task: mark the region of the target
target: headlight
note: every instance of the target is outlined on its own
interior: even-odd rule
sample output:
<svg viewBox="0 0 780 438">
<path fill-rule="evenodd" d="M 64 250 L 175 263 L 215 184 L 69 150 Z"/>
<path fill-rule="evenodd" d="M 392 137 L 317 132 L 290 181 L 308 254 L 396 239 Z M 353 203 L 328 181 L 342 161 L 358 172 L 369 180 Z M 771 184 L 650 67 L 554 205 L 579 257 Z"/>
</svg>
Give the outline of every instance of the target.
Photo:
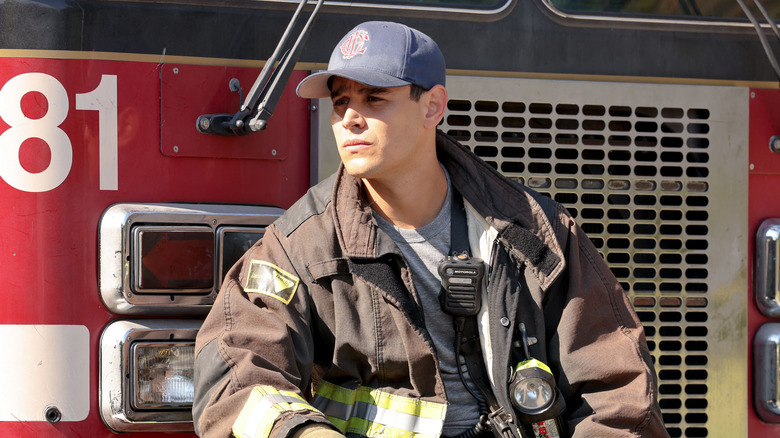
<svg viewBox="0 0 780 438">
<path fill-rule="evenodd" d="M 184 341 L 176 343 L 137 342 L 133 344 L 130 364 L 133 369 L 133 390 L 132 403 L 134 408 L 139 410 L 162 409 L 191 408 L 194 396 L 193 368 L 194 362 L 194 341 Z"/>
<path fill-rule="evenodd" d="M 114 431 L 147 431 L 176 432 L 193 430 L 191 411 L 194 391 L 193 377 L 195 337 L 202 321 L 182 320 L 159 320 L 145 319 L 132 321 L 126 320 L 114 321 L 106 327 L 101 336 L 100 349 L 100 379 L 99 383 L 100 413 L 105 424 Z"/>
</svg>

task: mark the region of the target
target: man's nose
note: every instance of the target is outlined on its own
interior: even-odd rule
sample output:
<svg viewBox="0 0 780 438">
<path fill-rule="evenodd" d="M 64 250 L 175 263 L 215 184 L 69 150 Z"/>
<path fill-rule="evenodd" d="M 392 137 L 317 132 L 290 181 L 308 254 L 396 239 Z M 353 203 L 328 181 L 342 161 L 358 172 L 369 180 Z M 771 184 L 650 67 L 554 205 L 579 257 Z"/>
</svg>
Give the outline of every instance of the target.
<svg viewBox="0 0 780 438">
<path fill-rule="evenodd" d="M 342 124 L 345 129 L 350 129 L 354 127 L 363 127 L 364 123 L 364 119 L 363 118 L 359 111 L 352 107 L 348 107 L 345 112 L 342 120 Z"/>
</svg>

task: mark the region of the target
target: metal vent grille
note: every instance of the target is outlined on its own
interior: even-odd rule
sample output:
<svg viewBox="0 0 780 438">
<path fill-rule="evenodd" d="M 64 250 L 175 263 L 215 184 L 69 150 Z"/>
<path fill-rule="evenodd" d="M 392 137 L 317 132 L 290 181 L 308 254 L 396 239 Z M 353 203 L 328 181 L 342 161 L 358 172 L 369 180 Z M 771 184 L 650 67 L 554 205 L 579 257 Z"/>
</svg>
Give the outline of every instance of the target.
<svg viewBox="0 0 780 438">
<path fill-rule="evenodd" d="M 716 110 L 691 99 L 643 99 L 627 85 L 599 87 L 586 99 L 579 90 L 568 93 L 565 82 L 550 86 L 551 81 L 499 80 L 481 90 L 470 83 L 460 94 L 450 81 L 450 103 L 441 128 L 467 146 L 497 170 L 564 204 L 599 250 L 631 299 L 643 323 L 659 377 L 660 402 L 666 427 L 672 437 L 707 437 L 713 432 L 710 397 L 716 394 L 709 371 L 713 340 L 710 319 L 721 310 L 713 308 L 713 272 L 721 268 L 709 255 L 723 246 L 713 226 L 713 201 L 713 178 L 723 177 L 719 165 L 712 166 L 713 145 L 720 139 L 714 136 L 713 121 L 723 117 Z M 666 86 L 657 86 L 659 92 L 675 93 Z M 516 93 L 502 87 L 514 82 Z"/>
</svg>

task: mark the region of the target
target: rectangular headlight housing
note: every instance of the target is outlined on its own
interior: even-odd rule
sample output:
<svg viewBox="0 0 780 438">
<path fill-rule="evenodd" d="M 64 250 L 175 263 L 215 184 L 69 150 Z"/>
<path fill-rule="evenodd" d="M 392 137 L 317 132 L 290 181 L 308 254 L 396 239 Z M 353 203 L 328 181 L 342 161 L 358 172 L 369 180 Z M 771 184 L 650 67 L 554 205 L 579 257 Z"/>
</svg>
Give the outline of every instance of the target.
<svg viewBox="0 0 780 438">
<path fill-rule="evenodd" d="M 103 422 L 111 429 L 118 432 L 154 431 L 161 432 L 184 432 L 193 431 L 191 407 L 193 402 L 194 388 L 193 376 L 195 339 L 202 321 L 178 319 L 172 320 L 144 319 L 140 320 L 120 320 L 110 323 L 103 331 L 100 342 L 100 367 L 99 396 L 100 412 Z"/>
<path fill-rule="evenodd" d="M 285 211 L 277 207 L 224 204 L 139 204 L 123 203 L 113 205 L 106 209 L 100 220 L 98 241 L 99 259 L 98 280 L 101 298 L 108 309 L 117 314 L 132 315 L 160 315 L 166 317 L 177 315 L 203 315 L 207 313 L 217 296 L 223 276 L 229 268 L 263 233 L 267 227 Z"/>
<path fill-rule="evenodd" d="M 133 279 L 133 288 L 135 293 L 196 293 L 207 294 L 211 292 L 214 286 L 214 254 L 215 242 L 213 229 L 205 226 L 182 226 L 176 225 L 158 226 L 140 225 L 132 228 L 133 240 L 131 251 L 135 258 L 132 268 L 134 272 Z"/>
<path fill-rule="evenodd" d="M 764 221 L 760 226 L 756 235 L 755 278 L 755 290 L 756 304 L 762 313 L 770 317 L 780 317 L 780 285 L 778 280 L 780 276 L 780 219 L 772 218 Z"/>
<path fill-rule="evenodd" d="M 133 370 L 131 377 L 132 396 L 131 401 L 133 408 L 137 410 L 177 409 L 188 410 L 192 407 L 194 392 L 193 370 L 194 366 L 194 340 L 178 342 L 134 342 L 131 348 L 131 359 L 130 364 Z"/>
<path fill-rule="evenodd" d="M 780 322 L 771 322 L 763 324 L 756 333 L 753 342 L 754 366 L 754 399 L 756 412 L 763 421 L 770 423 L 780 423 Z"/>
</svg>

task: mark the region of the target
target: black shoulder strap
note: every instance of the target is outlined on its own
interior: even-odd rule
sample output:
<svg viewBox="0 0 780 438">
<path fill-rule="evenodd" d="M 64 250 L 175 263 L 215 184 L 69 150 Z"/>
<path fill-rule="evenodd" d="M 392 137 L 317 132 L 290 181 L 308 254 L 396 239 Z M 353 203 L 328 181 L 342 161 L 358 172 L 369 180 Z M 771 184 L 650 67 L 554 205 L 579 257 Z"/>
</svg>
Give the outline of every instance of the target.
<svg viewBox="0 0 780 438">
<path fill-rule="evenodd" d="M 500 406 L 493 393 L 491 384 L 489 380 L 483 358 L 478 330 L 477 316 L 457 317 L 455 322 L 457 337 L 456 353 L 463 356 L 471 380 L 478 388 L 485 401 L 477 399 L 481 403 L 487 402 L 489 412 L 488 416 L 489 422 L 482 427 L 491 429 L 494 436 L 505 438 L 519 438 L 516 428 L 511 425 L 511 416 L 506 414 Z M 471 257 L 469 242 L 467 219 L 463 197 L 452 187 L 451 240 L 451 255 L 465 254 Z M 483 416 L 480 423 L 486 421 Z"/>
<path fill-rule="evenodd" d="M 454 187 L 452 187 L 451 212 L 451 255 L 465 254 L 470 255 L 470 249 L 468 239 L 468 230 L 466 213 L 463 198 Z"/>
<path fill-rule="evenodd" d="M 512 415 L 504 411 L 493 393 L 492 387 L 488 377 L 482 355 L 476 316 L 459 318 L 463 327 L 455 327 L 460 337 L 459 354 L 462 354 L 471 380 L 478 388 L 487 403 L 489 411 L 487 418 L 481 417 L 481 422 L 486 430 L 491 430 L 494 437 L 507 438 L 522 438 L 514 422 Z"/>
</svg>

